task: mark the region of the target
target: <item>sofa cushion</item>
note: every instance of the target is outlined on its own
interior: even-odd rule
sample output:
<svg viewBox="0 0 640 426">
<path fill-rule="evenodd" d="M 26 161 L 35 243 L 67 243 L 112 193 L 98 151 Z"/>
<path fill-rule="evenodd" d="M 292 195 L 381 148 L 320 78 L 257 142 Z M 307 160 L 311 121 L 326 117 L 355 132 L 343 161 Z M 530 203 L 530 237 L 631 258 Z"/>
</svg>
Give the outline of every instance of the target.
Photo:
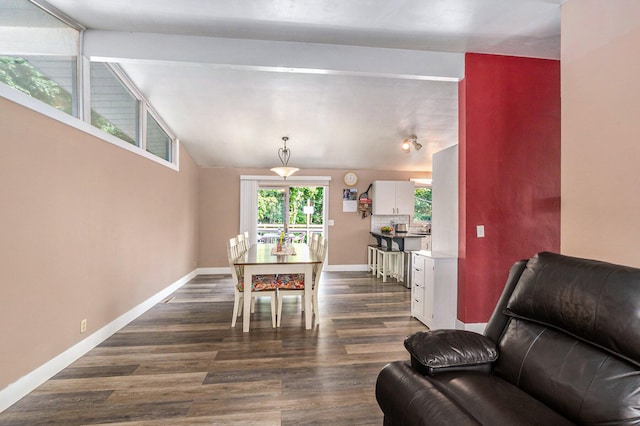
<svg viewBox="0 0 640 426">
<path fill-rule="evenodd" d="M 498 356 L 496 345 L 489 339 L 481 334 L 460 330 L 431 330 L 433 331 L 417 332 L 407 337 L 404 342 L 405 347 L 412 356 L 412 364 L 425 374 L 431 374 L 443 371 L 447 371 L 454 367 L 473 366 L 488 364 L 496 360 Z"/>
<path fill-rule="evenodd" d="M 601 348 L 640 367 L 640 284 L 640 269 L 631 268 L 592 260 L 581 259 L 545 252 L 538 254 L 529 260 L 510 298 L 505 310 L 505 314 L 533 321 L 556 328 Z"/>
<path fill-rule="evenodd" d="M 574 424 L 569 421 L 516 387 L 490 374 L 474 372 L 448 372 L 431 376 L 421 375 L 406 362 L 399 361 L 388 364 L 379 374 L 376 386 L 376 395 L 378 403 L 385 414 L 385 424 L 394 424 L 406 426 L 417 425 L 447 426 L 480 425 L 504 426 L 551 425 L 558 426 Z"/>
<path fill-rule="evenodd" d="M 499 344 L 500 357 L 494 364 L 494 374 L 506 380 L 577 423 L 586 424 L 637 424 L 640 419 L 640 372 L 634 365 L 627 362 L 558 330 L 518 318 L 511 318 Z"/>
<path fill-rule="evenodd" d="M 463 407 L 465 411 L 483 425 L 501 426 L 524 425 L 552 425 L 557 426 L 575 424 L 534 398 L 529 394 L 494 375 L 474 372 L 470 372 L 462 374 L 451 372 L 427 377 L 430 382 L 452 401 Z"/>
</svg>

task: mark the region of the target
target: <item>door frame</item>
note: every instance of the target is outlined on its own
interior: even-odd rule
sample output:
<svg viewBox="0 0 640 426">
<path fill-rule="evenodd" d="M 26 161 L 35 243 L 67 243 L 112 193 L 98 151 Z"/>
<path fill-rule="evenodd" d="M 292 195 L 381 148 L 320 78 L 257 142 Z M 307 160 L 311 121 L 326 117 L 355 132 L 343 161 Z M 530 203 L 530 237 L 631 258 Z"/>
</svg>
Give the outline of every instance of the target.
<svg viewBox="0 0 640 426">
<path fill-rule="evenodd" d="M 248 231 L 250 235 L 249 240 L 253 245 L 257 240 L 257 208 L 258 190 L 260 187 L 297 186 L 324 186 L 323 215 L 323 234 L 327 239 L 329 235 L 329 196 L 331 176 L 290 176 L 285 180 L 279 176 L 269 175 L 240 175 L 240 226 L 239 233 Z"/>
</svg>

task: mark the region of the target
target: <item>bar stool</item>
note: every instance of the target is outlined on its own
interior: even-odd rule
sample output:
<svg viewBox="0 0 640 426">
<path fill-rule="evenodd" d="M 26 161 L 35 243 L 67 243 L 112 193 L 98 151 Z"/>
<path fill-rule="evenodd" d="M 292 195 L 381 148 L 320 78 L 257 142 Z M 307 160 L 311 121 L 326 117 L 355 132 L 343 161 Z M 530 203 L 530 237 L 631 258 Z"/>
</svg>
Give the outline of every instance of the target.
<svg viewBox="0 0 640 426">
<path fill-rule="evenodd" d="M 367 262 L 368 270 L 370 270 L 371 271 L 372 275 L 376 276 L 377 272 L 377 252 L 378 246 L 375 244 L 370 244 L 372 245 L 368 245 L 367 252 Z"/>
<path fill-rule="evenodd" d="M 402 252 L 398 250 L 388 250 L 384 248 L 377 248 L 377 272 L 376 277 L 382 276 L 384 283 L 387 277 L 397 276 L 398 272 L 396 270 L 398 263 L 398 257 L 402 256 Z"/>
</svg>

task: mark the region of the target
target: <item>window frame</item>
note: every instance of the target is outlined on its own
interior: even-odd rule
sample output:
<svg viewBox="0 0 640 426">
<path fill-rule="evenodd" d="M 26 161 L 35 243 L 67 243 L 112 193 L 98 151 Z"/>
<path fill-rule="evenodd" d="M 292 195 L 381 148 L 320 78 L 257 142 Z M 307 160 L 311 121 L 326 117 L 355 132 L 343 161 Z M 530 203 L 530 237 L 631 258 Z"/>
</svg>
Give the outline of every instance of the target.
<svg viewBox="0 0 640 426">
<path fill-rule="evenodd" d="M 162 118 L 153 108 L 118 64 L 105 61 L 94 61 L 105 63 L 124 87 L 138 103 L 138 110 L 136 140 L 137 145 L 133 145 L 92 125 L 91 119 L 90 58 L 82 55 L 82 48 L 85 28 L 50 5 L 32 0 L 28 0 L 33 6 L 40 9 L 72 29 L 78 31 L 78 36 L 76 50 L 72 56 L 76 58 L 75 91 L 72 95 L 75 115 L 71 115 L 0 82 L 0 97 L 32 110 L 57 121 L 127 150 L 177 171 L 179 171 L 179 140 Z M 168 137 L 171 142 L 168 151 L 169 161 L 146 150 L 147 113 L 151 115 Z M 37 56 L 37 53 L 24 52 L 20 54 L 8 51 L 6 56 Z"/>
<path fill-rule="evenodd" d="M 119 66 L 108 62 L 98 61 L 91 61 L 89 68 L 89 82 L 88 86 L 89 92 L 85 95 L 88 100 L 89 114 L 85 115 L 85 121 L 93 126 L 92 119 L 93 101 L 92 96 L 94 92 L 91 89 L 91 81 L 90 76 L 92 64 L 103 64 L 125 91 L 132 99 L 135 103 L 136 111 L 136 115 L 134 120 L 135 126 L 134 142 L 132 143 L 122 139 L 125 142 L 141 148 L 143 147 L 143 127 L 142 114 L 144 99 L 136 88 Z M 113 124 L 109 119 L 109 124 Z"/>
<path fill-rule="evenodd" d="M 143 121 L 144 126 L 142 130 L 143 135 L 141 141 L 144 145 L 144 150 L 159 158 L 163 158 L 154 154 L 147 150 L 147 135 L 148 131 L 147 124 L 147 117 L 150 115 L 170 140 L 170 145 L 168 151 L 169 159 L 164 161 L 173 162 L 173 159 L 177 157 L 176 144 L 176 137 L 161 118 L 157 112 L 147 103 L 143 103 L 141 113 L 144 114 Z"/>
</svg>

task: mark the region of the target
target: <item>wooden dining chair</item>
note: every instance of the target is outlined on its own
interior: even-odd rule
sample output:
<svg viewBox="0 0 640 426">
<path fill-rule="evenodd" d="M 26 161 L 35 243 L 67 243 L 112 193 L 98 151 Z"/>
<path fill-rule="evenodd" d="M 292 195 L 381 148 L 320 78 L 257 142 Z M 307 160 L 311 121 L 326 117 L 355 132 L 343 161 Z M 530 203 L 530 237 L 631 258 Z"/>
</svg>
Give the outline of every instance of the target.
<svg viewBox="0 0 640 426">
<path fill-rule="evenodd" d="M 277 327 L 280 327 L 282 315 L 283 297 L 288 296 L 301 296 L 304 298 L 304 291 L 305 287 L 304 274 L 278 274 L 277 279 Z M 311 293 L 313 314 L 315 315 L 315 325 L 319 324 L 318 293 L 318 289 L 321 276 L 327 251 L 327 238 L 319 238 L 316 251 L 317 256 L 321 258 L 321 262 L 314 269 L 312 277 L 312 289 Z M 302 311 L 304 311 L 305 304 L 302 302 Z"/>
<path fill-rule="evenodd" d="M 239 243 L 237 237 L 229 239 L 227 246 L 227 251 L 228 259 L 234 284 L 234 291 L 235 295 L 231 327 L 235 327 L 237 319 L 242 313 L 245 281 L 242 268 L 233 263 L 239 256 Z M 277 280 L 275 275 L 260 275 L 253 277 L 251 294 L 252 300 L 252 314 L 254 310 L 254 302 L 256 297 L 264 296 L 268 296 L 270 300 L 272 323 L 272 327 L 276 327 Z"/>
</svg>

